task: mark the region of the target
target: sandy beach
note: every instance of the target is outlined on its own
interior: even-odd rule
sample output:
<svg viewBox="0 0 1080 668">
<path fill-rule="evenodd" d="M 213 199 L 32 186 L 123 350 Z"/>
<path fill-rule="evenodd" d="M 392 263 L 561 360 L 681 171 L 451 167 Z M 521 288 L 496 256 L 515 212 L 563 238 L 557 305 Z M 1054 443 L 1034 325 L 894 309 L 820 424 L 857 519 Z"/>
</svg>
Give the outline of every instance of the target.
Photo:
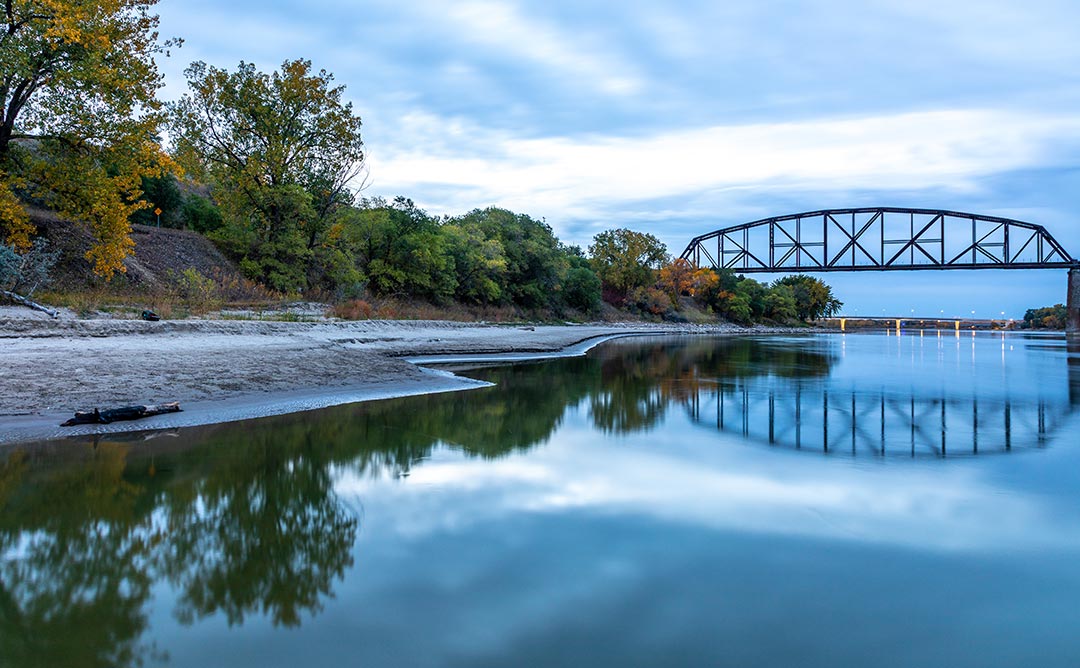
<svg viewBox="0 0 1080 668">
<path fill-rule="evenodd" d="M 235 320 L 190 320 L 166 321 L 50 319 L 24 310 L 0 309 L 0 444 L 92 433 L 170 428 L 261 417 L 372 399 L 475 388 L 483 384 L 416 364 L 463 355 L 581 354 L 609 337 L 669 333 L 752 332 L 735 326 L 655 325 L 646 323 L 566 325 L 498 325 L 433 321 L 289 322 Z M 63 428 L 57 425 L 77 410 L 179 401 L 184 411 L 132 422 Z"/>
</svg>

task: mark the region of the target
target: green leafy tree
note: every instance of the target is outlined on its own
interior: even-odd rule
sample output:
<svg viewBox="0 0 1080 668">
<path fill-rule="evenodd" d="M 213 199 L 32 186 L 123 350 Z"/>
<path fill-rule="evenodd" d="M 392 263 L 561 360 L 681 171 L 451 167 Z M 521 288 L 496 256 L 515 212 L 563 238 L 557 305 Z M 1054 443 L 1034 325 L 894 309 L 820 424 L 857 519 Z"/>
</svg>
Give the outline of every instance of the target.
<svg viewBox="0 0 1080 668">
<path fill-rule="evenodd" d="M 1057 304 L 1053 306 L 1034 309 L 1028 309 L 1025 313 L 1021 327 L 1025 329 L 1065 329 L 1067 322 L 1067 310 L 1064 304 Z"/>
<path fill-rule="evenodd" d="M 87 255 L 97 274 L 108 276 L 123 269 L 123 259 L 132 252 L 129 215 L 148 205 L 141 197 L 142 177 L 160 176 L 172 166 L 154 139 L 163 118 L 156 94 L 163 81 L 153 58 L 176 42 L 158 43 L 158 17 L 150 12 L 157 0 L 9 0 L 4 6 L 4 27 L 0 35 L 0 237 L 21 250 L 29 248 L 32 229 L 19 198 L 30 198 L 65 215 L 90 222 L 95 240 Z"/>
<path fill-rule="evenodd" d="M 523 214 L 516 214 L 505 209 L 492 207 L 481 210 L 477 209 L 451 221 L 456 224 L 479 229 L 485 238 L 498 243 L 505 257 L 505 269 L 502 275 L 501 289 L 504 299 L 524 308 L 540 308 L 558 305 L 558 291 L 569 267 L 569 261 L 566 253 L 548 225 Z"/>
<path fill-rule="evenodd" d="M 667 247 L 653 235 L 625 229 L 616 229 L 603 232 L 595 236 L 589 248 L 589 254 L 595 271 L 605 286 L 611 288 L 614 293 L 614 301 L 622 302 L 633 289 L 650 285 L 655 282 L 655 272 L 667 259 Z"/>
<path fill-rule="evenodd" d="M 455 298 L 463 302 L 485 304 L 498 303 L 504 294 L 502 286 L 507 268 L 507 262 L 500 240 L 485 237 L 482 229 L 475 225 L 451 225 L 443 226 L 442 231 L 447 238 L 449 250 L 453 260 L 457 284 Z"/>
<path fill-rule="evenodd" d="M 798 317 L 798 313 L 793 291 L 788 285 L 774 285 L 767 289 L 764 300 L 764 315 L 775 321 L 782 322 L 794 320 Z"/>
<path fill-rule="evenodd" d="M 363 200 L 360 207 L 351 209 L 342 214 L 343 237 L 359 270 L 364 276 L 369 290 L 378 295 L 410 296 L 441 302 L 452 299 L 458 287 L 451 239 L 442 230 L 438 220 L 430 216 L 409 199 L 400 196 L 392 202 L 377 198 Z"/>
<path fill-rule="evenodd" d="M 754 318 L 753 310 L 749 299 L 746 294 L 722 292 L 719 313 L 732 321 L 744 324 L 748 324 L 752 322 Z"/>
<path fill-rule="evenodd" d="M 764 316 L 766 309 L 766 295 L 767 287 L 758 281 L 750 278 L 743 277 L 737 283 L 735 287 L 735 294 L 743 300 L 750 311 L 750 315 L 749 320 L 758 320 Z"/>
<path fill-rule="evenodd" d="M 242 62 L 234 73 L 196 61 L 185 71 L 190 91 L 169 108 L 177 158 L 188 171 L 209 183 L 224 215 L 224 227 L 216 234 L 227 250 L 240 257 L 243 270 L 280 290 L 305 288 L 308 265 L 316 256 L 315 249 L 331 226 L 334 215 L 354 201 L 350 186 L 365 170 L 360 118 L 343 99 L 344 86 L 332 87 L 333 76 L 324 70 L 315 73 L 309 60 L 291 60 L 272 74 L 259 73 L 252 64 Z"/>
<path fill-rule="evenodd" d="M 794 299 L 798 318 L 804 320 L 814 320 L 824 317 L 830 317 L 838 314 L 844 304 L 834 297 L 830 286 L 818 279 L 804 274 L 798 274 L 781 278 L 774 282 L 773 286 L 780 285 L 791 287 Z"/>
<path fill-rule="evenodd" d="M 142 199 L 148 203 L 147 207 L 137 210 L 129 217 L 132 223 L 147 225 L 159 225 L 169 227 L 175 227 L 183 224 L 181 208 L 184 202 L 184 198 L 175 175 L 170 173 L 158 176 L 144 176 L 141 181 Z M 154 211 L 161 210 L 160 217 Z"/>
<path fill-rule="evenodd" d="M 220 209 L 208 199 L 200 195 L 192 193 L 185 198 L 181 206 L 179 215 L 182 225 L 186 228 L 205 234 L 221 228 L 223 224 L 223 219 Z"/>
<path fill-rule="evenodd" d="M 598 276 L 588 267 L 578 266 L 570 269 L 567 273 L 562 292 L 564 301 L 570 307 L 586 313 L 590 313 L 598 310 L 601 304 L 602 288 L 602 283 Z"/>
</svg>

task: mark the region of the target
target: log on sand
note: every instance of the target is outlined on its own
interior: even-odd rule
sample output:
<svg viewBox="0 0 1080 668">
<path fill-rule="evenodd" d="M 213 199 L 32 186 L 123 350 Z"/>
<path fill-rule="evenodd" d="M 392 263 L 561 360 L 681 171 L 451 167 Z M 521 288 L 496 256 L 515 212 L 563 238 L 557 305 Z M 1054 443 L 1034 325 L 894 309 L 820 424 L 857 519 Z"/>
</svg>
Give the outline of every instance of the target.
<svg viewBox="0 0 1080 668">
<path fill-rule="evenodd" d="M 0 294 L 17 304 L 48 314 L 54 319 L 59 317 L 59 313 L 56 311 L 13 292 L 5 290 L 0 290 Z"/>
<path fill-rule="evenodd" d="M 83 424 L 107 424 L 117 421 L 135 420 L 162 414 L 180 412 L 179 402 L 171 402 L 157 405 L 137 405 L 103 410 L 95 409 L 91 411 L 77 411 L 72 418 L 61 424 L 61 426 L 71 426 Z"/>
</svg>

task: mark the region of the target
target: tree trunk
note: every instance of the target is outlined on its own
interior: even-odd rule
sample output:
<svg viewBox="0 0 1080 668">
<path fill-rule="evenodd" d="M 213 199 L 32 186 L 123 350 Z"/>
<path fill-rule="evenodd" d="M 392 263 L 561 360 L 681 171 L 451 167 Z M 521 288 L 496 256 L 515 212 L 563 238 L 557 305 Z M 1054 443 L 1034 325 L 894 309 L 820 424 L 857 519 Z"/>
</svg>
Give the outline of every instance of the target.
<svg viewBox="0 0 1080 668">
<path fill-rule="evenodd" d="M 12 292 L 4 290 L 0 290 L 0 294 L 16 303 L 38 311 L 44 312 L 54 318 L 59 318 L 58 312 L 22 296 Z"/>
</svg>

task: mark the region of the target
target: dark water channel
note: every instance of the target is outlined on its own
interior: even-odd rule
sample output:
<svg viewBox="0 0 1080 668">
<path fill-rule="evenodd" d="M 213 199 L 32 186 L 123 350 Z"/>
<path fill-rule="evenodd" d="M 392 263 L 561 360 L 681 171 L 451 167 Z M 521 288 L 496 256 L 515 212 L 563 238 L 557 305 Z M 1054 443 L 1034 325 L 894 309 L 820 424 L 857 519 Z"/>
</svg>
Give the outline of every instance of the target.
<svg viewBox="0 0 1080 668">
<path fill-rule="evenodd" d="M 0 450 L 0 666 L 1041 666 L 1080 666 L 1080 351 L 1056 336 L 930 334 L 922 336 L 840 335 L 795 337 L 626 339 L 605 344 L 582 358 L 460 371 L 498 385 L 468 392 L 393 400 L 204 428 L 39 444 Z"/>
</svg>

